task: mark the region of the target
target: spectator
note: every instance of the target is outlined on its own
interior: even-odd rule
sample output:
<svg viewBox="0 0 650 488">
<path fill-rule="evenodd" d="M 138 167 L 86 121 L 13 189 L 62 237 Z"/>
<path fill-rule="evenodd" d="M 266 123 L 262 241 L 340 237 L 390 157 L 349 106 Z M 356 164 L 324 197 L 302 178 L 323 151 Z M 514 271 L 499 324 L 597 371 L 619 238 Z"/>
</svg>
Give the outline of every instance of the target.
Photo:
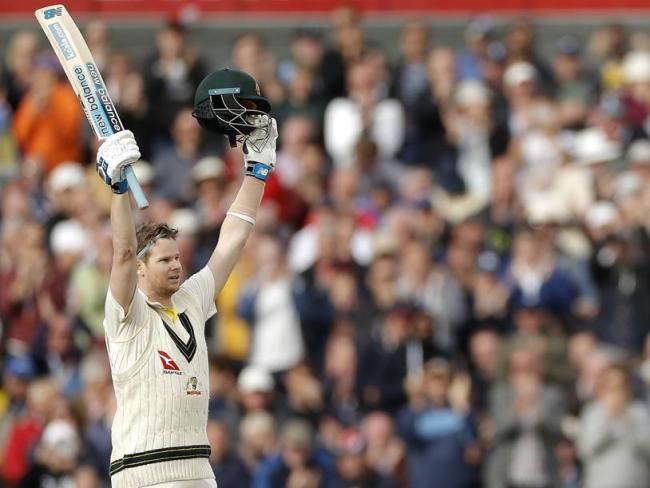
<svg viewBox="0 0 650 488">
<path fill-rule="evenodd" d="M 229 435 L 226 426 L 220 421 L 213 419 L 209 419 L 207 428 L 208 436 L 211 448 L 210 462 L 215 474 L 218 485 L 223 488 L 233 488 L 243 486 L 249 486 L 250 480 L 250 474 L 246 466 L 237 454 L 231 450 Z"/>
<path fill-rule="evenodd" d="M 491 448 L 486 459 L 485 482 L 487 486 L 494 487 L 520 486 L 533 487 L 553 486 L 557 472 L 555 465 L 554 446 L 560 436 L 560 423 L 565 409 L 561 391 L 555 385 L 544 383 L 538 354 L 533 348 L 526 347 L 513 350 L 509 359 L 509 382 L 495 385 L 490 394 L 490 415 L 494 422 L 493 436 L 490 440 Z"/>
<path fill-rule="evenodd" d="M 409 486 L 416 487 L 444 486 L 449 487 L 471 487 L 477 473 L 473 470 L 480 460 L 480 451 L 476 444 L 476 438 L 467 416 L 468 398 L 464 399 L 462 403 L 455 404 L 450 392 L 453 374 L 449 364 L 445 360 L 435 359 L 425 364 L 421 375 L 410 375 L 406 379 L 410 405 L 400 413 L 399 421 L 401 433 L 406 442 L 409 478 Z"/>
<path fill-rule="evenodd" d="M 48 54 L 42 54 L 34 59 L 29 90 L 17 108 L 13 122 L 15 136 L 23 155 L 39 160 L 44 172 L 48 173 L 62 162 L 71 160 L 76 161 L 81 160 L 82 152 L 80 141 L 82 113 L 78 106 L 75 94 L 64 80 L 60 80 L 60 67 L 57 59 Z"/>
<path fill-rule="evenodd" d="M 337 454 L 336 464 L 337 468 L 337 475 L 336 480 L 333 486 L 340 488 L 358 487 L 367 488 L 373 487 L 380 488 L 388 488 L 397 486 L 394 480 L 387 476 L 379 474 L 368 466 L 365 456 L 365 452 L 367 444 L 362 434 L 358 431 L 354 429 L 348 429 L 341 433 Z"/>
<path fill-rule="evenodd" d="M 280 438 L 281 446 L 279 454 L 267 458 L 262 464 L 255 475 L 251 486 L 255 488 L 278 488 L 291 485 L 296 482 L 296 487 L 305 485 L 297 483 L 296 478 L 304 478 L 311 479 L 315 476 L 322 481 L 322 486 L 326 488 L 334 486 L 334 463 L 327 454 L 319 450 L 315 445 L 314 433 L 309 424 L 301 420 L 290 420 L 283 428 Z M 312 480 L 307 486 L 320 486 L 320 482 L 315 484 Z M 305 469 L 310 473 L 304 473 Z"/>
<path fill-rule="evenodd" d="M 585 468 L 584 488 L 593 488 L 617 485 L 626 486 L 642 486 L 650 483 L 650 473 L 648 467 L 648 460 L 650 456 L 650 421 L 646 405 L 633 399 L 629 375 L 624 368 L 613 366 L 606 370 L 599 383 L 597 399 L 586 406 L 581 417 L 581 427 L 578 442 L 579 452 Z"/>
<path fill-rule="evenodd" d="M 363 133 L 367 132 L 377 144 L 380 158 L 389 160 L 395 157 L 402 144 L 404 135 L 404 116 L 402 107 L 398 100 L 384 97 L 380 90 L 378 75 L 374 70 L 370 59 L 366 57 L 351 66 L 347 76 L 347 98 L 336 98 L 328 105 L 325 112 L 324 127 L 325 147 L 337 166 L 351 166 L 353 148 Z"/>
<path fill-rule="evenodd" d="M 156 39 L 157 50 L 155 54 L 151 55 L 144 68 L 145 86 L 144 94 L 147 98 L 148 118 L 155 144 L 164 144 L 169 138 L 169 130 L 172 126 L 177 113 L 182 108 L 192 104 L 195 89 L 206 74 L 203 64 L 194 48 L 189 44 L 187 28 L 178 22 L 170 22 L 158 32 Z"/>
</svg>

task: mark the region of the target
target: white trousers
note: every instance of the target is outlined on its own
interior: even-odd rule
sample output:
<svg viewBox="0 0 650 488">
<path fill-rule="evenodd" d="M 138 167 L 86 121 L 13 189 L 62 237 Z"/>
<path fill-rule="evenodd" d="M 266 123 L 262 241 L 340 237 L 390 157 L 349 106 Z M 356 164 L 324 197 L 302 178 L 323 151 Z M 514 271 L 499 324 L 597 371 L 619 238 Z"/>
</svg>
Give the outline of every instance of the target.
<svg viewBox="0 0 650 488">
<path fill-rule="evenodd" d="M 149 485 L 142 488 L 217 488 L 217 484 L 215 479 L 204 479 L 202 480 L 188 480 L 168 482 L 153 485 Z"/>
</svg>

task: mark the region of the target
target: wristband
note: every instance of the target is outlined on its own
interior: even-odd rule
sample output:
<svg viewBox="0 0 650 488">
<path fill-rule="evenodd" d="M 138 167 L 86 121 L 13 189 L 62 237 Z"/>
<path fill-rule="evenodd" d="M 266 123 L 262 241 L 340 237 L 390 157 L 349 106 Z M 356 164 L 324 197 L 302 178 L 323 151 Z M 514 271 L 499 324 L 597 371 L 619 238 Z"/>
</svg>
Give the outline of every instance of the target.
<svg viewBox="0 0 650 488">
<path fill-rule="evenodd" d="M 246 175 L 251 176 L 265 183 L 272 170 L 271 166 L 259 162 L 251 161 L 246 164 Z"/>
<path fill-rule="evenodd" d="M 113 193 L 119 194 L 123 194 L 127 192 L 129 187 L 128 186 L 128 181 L 125 179 L 112 185 L 111 186 Z"/>
</svg>

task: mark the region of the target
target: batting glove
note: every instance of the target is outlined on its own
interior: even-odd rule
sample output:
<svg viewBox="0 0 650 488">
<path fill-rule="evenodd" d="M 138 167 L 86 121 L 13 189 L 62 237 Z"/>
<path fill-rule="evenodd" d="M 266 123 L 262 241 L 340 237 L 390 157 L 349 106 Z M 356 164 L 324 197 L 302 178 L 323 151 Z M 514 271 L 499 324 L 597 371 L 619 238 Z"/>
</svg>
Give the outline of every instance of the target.
<svg viewBox="0 0 650 488">
<path fill-rule="evenodd" d="M 276 120 L 265 115 L 262 116 L 256 116 L 252 122 L 258 127 L 249 136 L 243 147 L 246 172 L 246 176 L 251 176 L 265 182 L 274 169 L 276 160 L 276 142 L 278 135 Z"/>
<path fill-rule="evenodd" d="M 128 190 L 128 184 L 125 175 L 125 168 L 139 159 L 141 155 L 136 141 L 131 131 L 123 130 L 112 135 L 106 139 L 97 152 L 96 167 L 97 171 L 107 185 L 109 185 L 114 193 L 122 194 Z"/>
</svg>

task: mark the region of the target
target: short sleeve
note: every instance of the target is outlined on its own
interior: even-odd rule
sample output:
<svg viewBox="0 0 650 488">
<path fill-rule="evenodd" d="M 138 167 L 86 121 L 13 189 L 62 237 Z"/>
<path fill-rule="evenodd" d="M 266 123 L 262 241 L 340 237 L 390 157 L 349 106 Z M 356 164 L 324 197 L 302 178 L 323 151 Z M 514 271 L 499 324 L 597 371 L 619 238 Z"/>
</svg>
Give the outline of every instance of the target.
<svg viewBox="0 0 650 488">
<path fill-rule="evenodd" d="M 108 339 L 115 341 L 124 342 L 131 341 L 147 323 L 147 306 L 146 301 L 142 293 L 136 289 L 129 310 L 125 313 L 122 307 L 113 296 L 109 286 L 105 304 L 105 314 L 104 325 Z"/>
<path fill-rule="evenodd" d="M 205 322 L 216 313 L 215 297 L 216 291 L 214 277 L 212 271 L 206 266 L 186 280 L 182 285 L 178 293 L 183 294 L 189 300 L 198 301 Z"/>
</svg>

